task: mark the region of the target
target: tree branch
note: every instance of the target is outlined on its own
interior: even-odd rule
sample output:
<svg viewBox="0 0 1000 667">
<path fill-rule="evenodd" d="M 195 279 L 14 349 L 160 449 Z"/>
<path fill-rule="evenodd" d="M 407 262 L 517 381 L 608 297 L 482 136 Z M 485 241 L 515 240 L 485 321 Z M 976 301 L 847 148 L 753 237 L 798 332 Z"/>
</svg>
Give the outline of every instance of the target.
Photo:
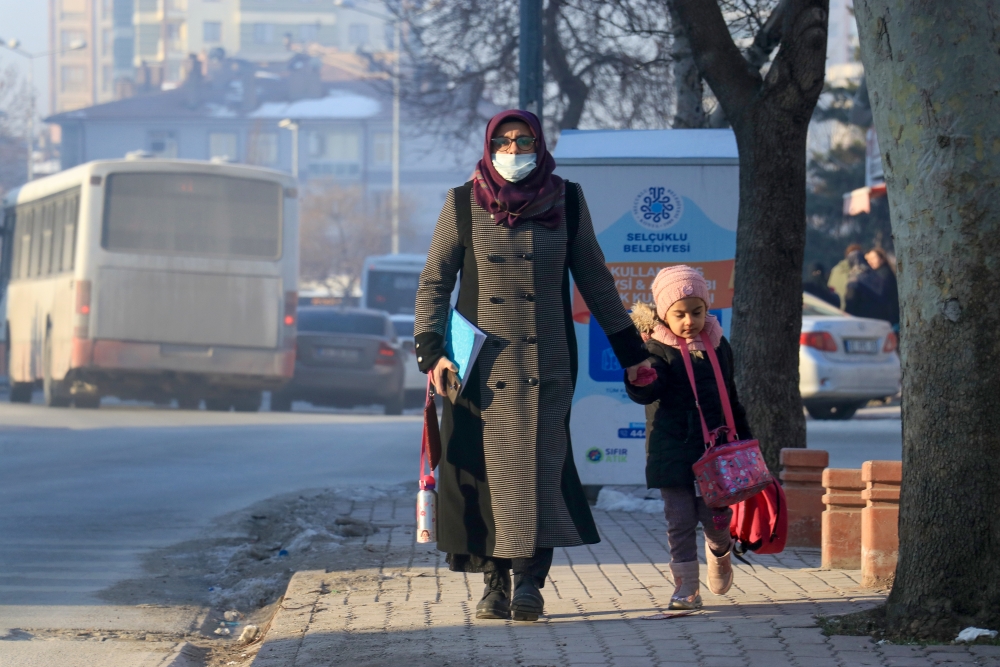
<svg viewBox="0 0 1000 667">
<path fill-rule="evenodd" d="M 751 67 L 733 41 L 719 6 L 715 0 L 674 0 L 677 16 L 684 25 L 700 72 L 715 94 L 728 118 L 736 120 L 749 105 L 751 100 L 761 87 L 762 80 L 758 70 Z"/>
</svg>

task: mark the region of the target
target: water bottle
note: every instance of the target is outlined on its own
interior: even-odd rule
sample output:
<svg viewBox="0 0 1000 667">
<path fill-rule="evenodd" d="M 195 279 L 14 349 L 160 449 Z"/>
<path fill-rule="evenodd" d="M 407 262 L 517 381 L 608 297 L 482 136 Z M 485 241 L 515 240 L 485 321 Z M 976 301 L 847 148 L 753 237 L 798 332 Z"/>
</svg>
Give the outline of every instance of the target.
<svg viewBox="0 0 1000 667">
<path fill-rule="evenodd" d="M 421 477 L 420 486 L 417 497 L 416 516 L 417 522 L 416 535 L 418 543 L 432 543 L 437 541 L 436 530 L 436 505 L 437 495 L 435 489 L 435 480 L 432 474 Z"/>
</svg>

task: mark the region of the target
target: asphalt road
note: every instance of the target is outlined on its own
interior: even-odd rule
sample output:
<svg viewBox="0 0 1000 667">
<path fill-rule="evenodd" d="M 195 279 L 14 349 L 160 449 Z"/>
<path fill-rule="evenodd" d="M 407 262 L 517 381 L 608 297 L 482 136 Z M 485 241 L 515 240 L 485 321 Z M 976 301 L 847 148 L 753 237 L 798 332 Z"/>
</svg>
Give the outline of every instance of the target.
<svg viewBox="0 0 1000 667">
<path fill-rule="evenodd" d="M 199 610 L 147 610 L 135 617 L 135 609 L 109 607 L 96 593 L 119 581 L 139 575 L 139 554 L 195 537 L 209 527 L 213 518 L 276 495 L 313 488 L 377 486 L 410 482 L 415 478 L 421 423 L 418 409 L 401 417 L 385 417 L 374 409 L 349 412 L 221 413 L 106 404 L 98 410 L 57 409 L 0 403 L 0 640 L 13 628 L 71 628 L 133 624 L 180 630 L 197 626 Z M 832 467 L 855 467 L 870 458 L 899 459 L 901 437 L 898 409 L 859 412 L 861 417 L 847 422 L 808 422 L 810 447 L 830 450 Z M 50 655 L 38 655 L 34 664 L 71 664 Z M 0 641 L 0 656 L 8 649 L 28 650 Z M 79 664 L 117 664 L 110 657 Z M 61 643 L 31 642 L 55 651 Z"/>
</svg>

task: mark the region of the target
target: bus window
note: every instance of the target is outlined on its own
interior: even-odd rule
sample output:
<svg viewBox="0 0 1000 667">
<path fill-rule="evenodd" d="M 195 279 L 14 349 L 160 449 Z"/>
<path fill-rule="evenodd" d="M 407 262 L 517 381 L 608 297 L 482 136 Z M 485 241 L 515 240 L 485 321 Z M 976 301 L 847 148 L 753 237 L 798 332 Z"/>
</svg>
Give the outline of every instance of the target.
<svg viewBox="0 0 1000 667">
<path fill-rule="evenodd" d="M 71 196 L 67 204 L 68 217 L 64 224 L 62 251 L 62 263 L 61 267 L 63 271 L 69 271 L 73 270 L 74 266 L 76 231 L 79 208 L 80 193 L 78 192 Z"/>
<path fill-rule="evenodd" d="M 61 263 L 62 259 L 62 245 L 63 233 L 68 205 L 68 197 L 63 196 L 57 199 L 53 228 L 51 259 L 51 273 L 59 273 L 62 269 Z"/>
<path fill-rule="evenodd" d="M 380 270 L 369 270 L 368 277 L 365 307 L 386 311 L 392 314 L 414 314 L 419 272 L 400 272 Z"/>
<path fill-rule="evenodd" d="M 33 219 L 32 232 L 30 244 L 30 257 L 28 273 L 28 277 L 37 277 L 39 272 L 41 249 L 41 240 L 44 216 L 43 215 L 43 207 L 39 206 L 33 206 Z"/>
<path fill-rule="evenodd" d="M 51 201 L 42 206 L 43 216 L 43 222 L 41 228 L 40 259 L 39 264 L 39 275 L 43 276 L 47 275 L 51 272 L 52 244 L 53 231 L 55 207 L 55 202 Z"/>
<path fill-rule="evenodd" d="M 18 207 L 17 218 L 15 249 L 15 264 L 14 277 L 18 279 L 23 279 L 28 277 L 28 271 L 30 260 L 30 244 L 32 233 L 32 228 L 33 210 L 23 207 Z"/>
<path fill-rule="evenodd" d="M 280 242 L 283 195 L 281 184 L 269 181 L 204 174 L 161 173 L 118 173 L 107 177 L 107 184 L 102 245 L 109 250 L 170 254 L 277 259 L 281 252 Z"/>
</svg>

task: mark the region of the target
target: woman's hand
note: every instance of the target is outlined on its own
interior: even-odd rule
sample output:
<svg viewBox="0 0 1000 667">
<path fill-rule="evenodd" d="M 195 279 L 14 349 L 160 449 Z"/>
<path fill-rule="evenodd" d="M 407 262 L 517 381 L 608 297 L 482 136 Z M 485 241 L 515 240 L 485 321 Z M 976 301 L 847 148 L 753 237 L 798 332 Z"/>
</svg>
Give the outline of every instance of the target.
<svg viewBox="0 0 1000 667">
<path fill-rule="evenodd" d="M 446 385 L 447 379 L 447 369 L 457 374 L 459 368 L 452 361 L 445 356 L 441 356 L 435 363 L 431 371 L 432 382 L 435 388 L 436 393 L 441 396 L 447 396 L 447 389 Z"/>
<path fill-rule="evenodd" d="M 647 358 L 646 360 L 628 368 L 627 371 L 627 375 L 629 382 L 634 384 L 637 380 L 639 368 L 652 369 L 652 362 Z"/>
</svg>

